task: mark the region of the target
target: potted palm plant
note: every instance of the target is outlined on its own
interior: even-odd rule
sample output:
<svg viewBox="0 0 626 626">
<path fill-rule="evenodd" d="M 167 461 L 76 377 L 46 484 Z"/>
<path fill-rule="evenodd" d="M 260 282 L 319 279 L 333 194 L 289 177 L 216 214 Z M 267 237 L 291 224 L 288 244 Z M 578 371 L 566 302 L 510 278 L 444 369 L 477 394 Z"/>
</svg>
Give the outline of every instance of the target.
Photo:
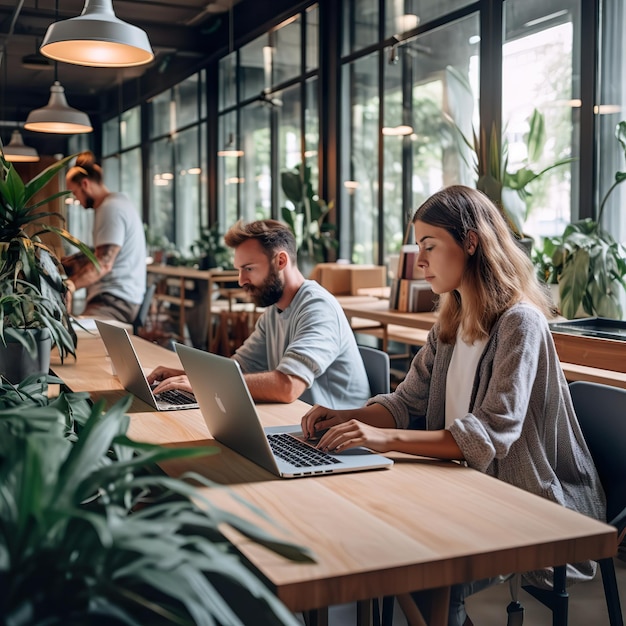
<svg viewBox="0 0 626 626">
<path fill-rule="evenodd" d="M 546 142 L 545 123 L 543 115 L 535 108 L 528 121 L 529 130 L 525 137 L 526 156 L 520 167 L 514 171 L 509 170 L 508 145 L 506 140 L 499 141 L 495 126 L 492 126 L 490 134 L 483 132 L 479 135 L 474 133 L 472 141 L 468 140 L 457 126 L 457 131 L 463 142 L 475 155 L 473 166 L 477 176 L 476 187 L 491 199 L 500 209 L 515 237 L 520 240 L 527 239 L 523 231 L 523 225 L 528 216 L 528 206 L 527 201 L 530 195 L 528 185 L 552 169 L 573 162 L 572 158 L 561 159 L 538 171 L 533 170 L 533 164 L 538 162 L 544 150 Z M 528 240 L 529 252 L 533 240 Z"/>
<path fill-rule="evenodd" d="M 291 561 L 312 562 L 311 554 L 304 548 L 277 539 L 252 523 L 215 506 L 194 485 L 225 490 L 196 474 L 175 478 L 164 475 L 155 463 L 218 453 L 216 447 L 169 447 L 136 442 L 127 437 L 129 398 L 125 398 L 104 412 L 102 403 L 90 404 L 86 394 L 61 393 L 52 399 L 47 382 L 60 383 L 60 379 L 32 377 L 16 385 L 0 384 L 0 590 L 0 623 L 14 626 L 99 624 L 116 625 L 246 624 L 298 626 L 300 622 L 272 593 L 223 534 L 226 525 Z"/>
<path fill-rule="evenodd" d="M 48 372 L 51 345 L 56 347 L 61 358 L 75 354 L 76 337 L 72 329 L 65 301 L 66 287 L 62 277 L 63 269 L 52 248 L 42 241 L 41 236 L 44 232 L 54 233 L 77 248 L 97 264 L 96 258 L 89 248 L 64 229 L 44 222 L 51 217 L 63 218 L 57 211 L 41 210 L 58 198 L 67 195 L 69 191 L 60 191 L 42 199 L 37 196 L 73 157 L 67 157 L 51 165 L 28 182 L 24 182 L 10 162 L 6 161 L 0 143 L 0 294 L 0 373 L 15 383 L 30 372 Z"/>
<path fill-rule="evenodd" d="M 541 280 L 549 284 L 558 284 L 559 307 L 563 316 L 570 319 L 581 315 L 598 316 L 616 319 L 622 319 L 621 298 L 626 288 L 626 248 L 614 239 L 610 233 L 601 227 L 601 220 L 609 197 L 618 185 L 626 181 L 626 172 L 617 171 L 612 185 L 604 196 L 599 207 L 597 219 L 587 218 L 568 224 L 560 237 L 546 238 L 533 258 Z M 626 120 L 616 126 L 615 135 L 626 157 Z"/>
</svg>

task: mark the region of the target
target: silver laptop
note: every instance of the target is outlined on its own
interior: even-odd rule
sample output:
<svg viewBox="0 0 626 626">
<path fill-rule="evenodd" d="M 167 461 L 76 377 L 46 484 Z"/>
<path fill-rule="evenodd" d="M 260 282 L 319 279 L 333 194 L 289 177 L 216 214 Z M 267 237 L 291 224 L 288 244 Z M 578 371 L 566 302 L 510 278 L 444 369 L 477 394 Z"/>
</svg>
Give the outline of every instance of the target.
<svg viewBox="0 0 626 626">
<path fill-rule="evenodd" d="M 194 408 L 198 408 L 198 403 L 193 394 L 180 390 L 171 390 L 155 395 L 141 365 L 131 340 L 125 328 L 98 320 L 94 320 L 118 377 L 124 388 L 154 408 L 160 411 L 178 410 Z"/>
<path fill-rule="evenodd" d="M 300 425 L 269 427 L 263 428 L 238 363 L 234 360 L 176 343 L 176 349 L 199 403 L 201 411 L 211 435 L 217 440 L 271 472 L 283 478 L 328 474 L 389 467 L 394 464 L 392 460 L 364 448 L 354 448 L 335 454 L 326 453 L 303 441 Z"/>
</svg>

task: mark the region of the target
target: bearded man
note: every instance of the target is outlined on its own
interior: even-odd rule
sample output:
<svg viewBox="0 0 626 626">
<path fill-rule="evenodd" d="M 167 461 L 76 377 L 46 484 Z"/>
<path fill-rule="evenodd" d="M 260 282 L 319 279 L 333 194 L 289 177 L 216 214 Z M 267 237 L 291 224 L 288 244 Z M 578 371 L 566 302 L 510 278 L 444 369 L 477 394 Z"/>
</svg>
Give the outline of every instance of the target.
<svg viewBox="0 0 626 626">
<path fill-rule="evenodd" d="M 225 244 L 234 249 L 234 264 L 239 273 L 239 285 L 249 293 L 256 305 L 265 308 L 252 333 L 232 357 L 239 363 L 253 399 L 257 402 L 291 402 L 298 398 L 310 404 L 328 404 L 335 408 L 354 408 L 362 406 L 371 395 L 365 370 L 351 327 L 336 298 L 315 281 L 305 279 L 297 265 L 295 237 L 287 225 L 275 220 L 260 220 L 248 223 L 238 222 L 224 235 Z M 173 387 L 193 391 L 183 371 L 159 366 L 148 377 L 150 382 L 162 381 L 154 390 L 157 394 Z"/>
</svg>

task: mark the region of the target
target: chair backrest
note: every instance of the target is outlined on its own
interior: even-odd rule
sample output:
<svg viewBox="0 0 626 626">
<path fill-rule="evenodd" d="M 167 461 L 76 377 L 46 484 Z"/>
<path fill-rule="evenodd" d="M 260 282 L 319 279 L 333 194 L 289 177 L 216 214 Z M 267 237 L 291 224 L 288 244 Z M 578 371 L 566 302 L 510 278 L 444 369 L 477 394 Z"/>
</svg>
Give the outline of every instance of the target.
<svg viewBox="0 0 626 626">
<path fill-rule="evenodd" d="M 367 373 L 371 394 L 374 395 L 390 392 L 390 361 L 387 353 L 377 349 L 365 346 L 358 346 Z"/>
<path fill-rule="evenodd" d="M 590 382 L 576 381 L 569 384 L 574 407 L 584 436 L 599 474 L 607 499 L 607 521 L 615 525 L 622 531 L 626 522 L 626 389 Z"/>
<path fill-rule="evenodd" d="M 133 323 L 133 330 L 134 334 L 137 334 L 138 330 L 144 326 L 146 321 L 152 300 L 156 290 L 156 283 L 148 285 L 144 294 L 144 297 L 137 315 Z"/>
</svg>

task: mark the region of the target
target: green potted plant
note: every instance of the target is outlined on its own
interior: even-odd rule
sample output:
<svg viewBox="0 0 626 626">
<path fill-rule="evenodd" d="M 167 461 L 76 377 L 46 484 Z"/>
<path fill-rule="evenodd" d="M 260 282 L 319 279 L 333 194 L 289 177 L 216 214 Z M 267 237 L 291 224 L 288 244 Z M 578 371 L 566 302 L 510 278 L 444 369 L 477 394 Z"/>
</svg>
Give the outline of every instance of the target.
<svg viewBox="0 0 626 626">
<path fill-rule="evenodd" d="M 528 121 L 530 131 L 524 136 L 526 156 L 520 168 L 514 171 L 509 171 L 508 143 L 504 138 L 501 142 L 493 125 L 488 137 L 484 130 L 479 137 L 475 132 L 471 143 L 457 127 L 458 133 L 465 145 L 470 148 L 475 156 L 473 166 L 477 176 L 476 187 L 491 199 L 501 210 L 516 238 L 520 240 L 529 239 L 523 232 L 523 225 L 528 216 L 528 199 L 531 195 L 528 185 L 552 169 L 573 162 L 572 158 L 561 159 L 537 172 L 533 168 L 543 153 L 546 142 L 545 123 L 543 115 L 535 108 Z M 527 244 L 530 252 L 531 240 Z"/>
<path fill-rule="evenodd" d="M 300 267 L 308 275 L 308 269 L 312 269 L 315 264 L 328 261 L 331 252 L 338 248 L 338 242 L 335 235 L 336 227 L 326 220 L 333 207 L 333 202 L 327 203 L 314 192 L 311 180 L 311 169 L 308 165 L 297 165 L 294 170 L 286 170 L 281 173 L 281 186 L 286 198 L 290 205 L 282 207 L 281 211 L 283 219 L 289 226 L 296 239 Z"/>
<path fill-rule="evenodd" d="M 148 254 L 152 257 L 154 263 L 165 263 L 168 253 L 175 248 L 166 235 L 156 233 L 148 224 L 144 223 L 143 226 L 147 249 Z"/>
<path fill-rule="evenodd" d="M 203 227 L 198 238 L 190 245 L 190 250 L 194 257 L 194 261 L 198 263 L 199 268 L 204 270 L 218 267 L 225 269 L 232 267 L 231 250 L 225 245 L 217 223 L 215 223 L 210 227 Z"/>
<path fill-rule="evenodd" d="M 214 485 L 196 473 L 174 478 L 162 474 L 155 463 L 217 453 L 216 447 L 168 447 L 136 442 L 126 436 L 130 420 L 126 412 L 131 398 L 125 398 L 104 412 L 102 403 L 91 405 L 86 394 L 61 393 L 53 399 L 48 392 L 48 382 L 61 383 L 60 379 L 39 380 L 34 376 L 17 386 L 0 384 L 0 623 L 14 626 L 100 624 L 159 625 L 170 624 L 245 624 L 298 626 L 299 622 L 255 574 L 222 532 L 225 525 L 288 559 L 304 562 L 313 561 L 306 549 L 276 539 L 252 523 L 215 506 L 194 485 L 225 490 L 224 485 Z"/>
<path fill-rule="evenodd" d="M 77 248 L 97 264 L 96 258 L 88 248 L 66 230 L 43 222 L 48 217 L 64 218 L 57 212 L 37 210 L 70 192 L 64 190 L 36 201 L 35 196 L 56 176 L 72 157 L 67 157 L 53 164 L 25 184 L 10 162 L 6 161 L 0 143 L 0 294 L 0 355 L 1 373 L 15 382 L 31 371 L 48 371 L 51 344 L 56 347 L 62 360 L 69 354 L 75 355 L 75 335 L 72 330 L 65 299 L 66 289 L 62 276 L 63 269 L 53 250 L 41 240 L 40 235 L 45 232 L 54 233 Z M 8 365 L 16 366 L 7 374 Z"/>
<path fill-rule="evenodd" d="M 534 258 L 540 277 L 547 283 L 558 284 L 559 307 L 563 316 L 570 319 L 582 314 L 622 319 L 621 297 L 626 289 L 626 248 L 614 239 L 612 235 L 601 227 L 602 216 L 609 197 L 616 187 L 626 180 L 626 172 L 617 171 L 612 185 L 604 196 L 599 207 L 597 220 L 587 218 L 568 224 L 560 237 L 546 238 Z M 615 135 L 626 157 L 626 121 L 621 121 L 616 128 Z"/>
</svg>

